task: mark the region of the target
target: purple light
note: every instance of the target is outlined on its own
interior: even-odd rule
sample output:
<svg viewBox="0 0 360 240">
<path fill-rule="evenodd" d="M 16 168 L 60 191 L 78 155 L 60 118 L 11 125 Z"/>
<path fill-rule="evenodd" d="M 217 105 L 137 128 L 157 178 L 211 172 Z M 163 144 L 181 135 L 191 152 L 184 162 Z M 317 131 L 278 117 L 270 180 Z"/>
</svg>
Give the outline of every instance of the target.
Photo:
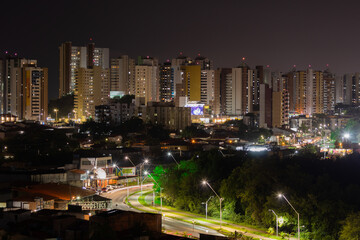
<svg viewBox="0 0 360 240">
<path fill-rule="evenodd" d="M 8 51 L 5 51 L 5 54 L 8 54 Z"/>
<path fill-rule="evenodd" d="M 149 56 L 146 57 L 149 58 Z"/>
</svg>

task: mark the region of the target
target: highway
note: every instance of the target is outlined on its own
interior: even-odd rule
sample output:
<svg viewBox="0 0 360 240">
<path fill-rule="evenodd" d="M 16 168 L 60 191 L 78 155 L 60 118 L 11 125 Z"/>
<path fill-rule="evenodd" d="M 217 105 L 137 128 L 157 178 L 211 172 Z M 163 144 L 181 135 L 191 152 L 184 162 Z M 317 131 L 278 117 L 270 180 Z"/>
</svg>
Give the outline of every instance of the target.
<svg viewBox="0 0 360 240">
<path fill-rule="evenodd" d="M 170 234 L 185 235 L 190 235 L 194 237 L 199 238 L 199 233 L 215 235 L 220 236 L 225 236 L 212 229 L 197 225 L 185 222 L 164 216 L 162 220 L 162 227 L 166 233 Z M 112 199 L 112 205 L 113 209 L 118 209 L 126 211 L 142 212 L 138 210 L 133 208 L 125 204 L 125 200 L 127 196 L 127 193 L 131 194 L 132 193 L 140 190 L 140 186 L 135 186 L 133 187 L 117 189 L 110 191 L 106 193 L 102 193 L 101 196 Z M 148 191 L 152 189 L 152 184 L 142 186 L 144 191 Z"/>
</svg>

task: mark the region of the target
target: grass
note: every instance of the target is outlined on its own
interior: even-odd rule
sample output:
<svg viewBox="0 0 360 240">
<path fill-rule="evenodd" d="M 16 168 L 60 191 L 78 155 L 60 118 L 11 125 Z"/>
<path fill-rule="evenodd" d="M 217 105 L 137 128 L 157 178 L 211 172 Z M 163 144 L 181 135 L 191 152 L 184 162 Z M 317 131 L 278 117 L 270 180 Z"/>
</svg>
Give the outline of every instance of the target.
<svg viewBox="0 0 360 240">
<path fill-rule="evenodd" d="M 264 228 L 260 229 L 248 224 L 237 223 L 232 221 L 227 220 L 223 220 L 223 226 L 227 226 L 242 233 L 250 233 L 265 237 L 276 239 L 282 239 L 281 237 L 277 237 L 273 235 L 266 233 Z M 206 222 L 214 224 L 218 224 L 219 223 L 211 220 L 206 220 L 203 215 L 193 213 L 166 206 L 166 208 L 172 210 L 177 211 L 177 215 L 185 217 L 189 217 L 188 213 L 190 214 L 198 216 L 198 218 L 192 218 L 195 220 Z M 148 207 L 155 210 L 158 210 L 158 208 L 152 206 L 146 202 L 146 196 L 152 193 L 152 191 L 148 191 L 141 195 L 138 200 L 141 205 Z M 196 225 L 202 226 L 218 231 L 223 234 L 227 236 L 233 236 L 233 232 L 222 229 L 207 226 L 207 225 L 196 222 Z M 152 213 L 152 212 L 146 210 L 140 209 L 132 205 L 128 200 L 128 198 L 124 201 L 131 207 L 138 210 L 143 212 Z M 173 217 L 167 216 L 167 217 L 185 222 L 193 224 L 192 221 L 182 219 L 177 217 Z M 231 226 L 225 223 L 229 223 L 238 225 L 242 225 L 253 229 L 248 229 L 240 227 Z M 140 190 L 129 195 L 129 197 L 135 194 L 140 192 Z M 253 239 L 258 239 L 257 237 Z M 214 218 L 211 219 L 215 220 Z"/>
</svg>

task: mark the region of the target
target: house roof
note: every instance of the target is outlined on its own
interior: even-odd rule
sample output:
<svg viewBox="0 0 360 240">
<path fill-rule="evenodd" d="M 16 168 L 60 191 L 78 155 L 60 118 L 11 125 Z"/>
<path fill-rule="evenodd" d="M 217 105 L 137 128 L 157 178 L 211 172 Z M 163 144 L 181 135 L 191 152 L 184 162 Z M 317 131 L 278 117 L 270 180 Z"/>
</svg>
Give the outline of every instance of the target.
<svg viewBox="0 0 360 240">
<path fill-rule="evenodd" d="M 14 190 L 26 192 L 34 194 L 42 194 L 57 198 L 63 200 L 69 200 L 72 198 L 80 197 L 84 197 L 92 195 L 94 195 L 94 192 L 77 187 L 71 186 L 67 184 L 48 183 L 46 184 L 42 184 L 32 185 L 27 187 L 17 188 Z"/>
</svg>

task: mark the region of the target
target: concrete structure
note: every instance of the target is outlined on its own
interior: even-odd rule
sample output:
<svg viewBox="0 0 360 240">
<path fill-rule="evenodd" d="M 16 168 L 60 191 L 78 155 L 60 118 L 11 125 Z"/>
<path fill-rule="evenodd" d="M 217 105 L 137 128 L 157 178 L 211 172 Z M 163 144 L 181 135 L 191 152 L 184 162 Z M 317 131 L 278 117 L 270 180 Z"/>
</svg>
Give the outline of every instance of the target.
<svg viewBox="0 0 360 240">
<path fill-rule="evenodd" d="M 7 55 L 3 61 L 1 61 L 0 74 L 0 88 L 5 91 L 0 91 L 1 99 L 1 105 L 0 109 L 2 114 L 10 114 L 16 116 L 20 119 L 25 119 L 41 121 L 45 121 L 47 116 L 48 92 L 48 69 L 37 67 L 37 60 L 30 60 L 13 56 Z"/>
<path fill-rule="evenodd" d="M 108 105 L 97 105 L 99 106 L 95 106 L 95 122 L 106 124 L 110 124 L 111 122 L 111 115 L 110 106 Z"/>
<path fill-rule="evenodd" d="M 183 94 L 179 93 L 177 97 L 183 96 L 187 96 L 190 102 L 191 101 L 201 101 L 201 69 L 200 65 L 189 65 L 187 66 L 183 66 L 181 67 L 182 73 L 182 84 Z"/>
<path fill-rule="evenodd" d="M 22 92 L 17 94 L 23 97 L 22 102 L 22 112 L 19 117 L 23 119 L 45 122 L 48 115 L 48 68 L 41 68 L 34 66 L 27 66 L 23 68 L 23 77 L 22 84 L 24 88 Z"/>
<path fill-rule="evenodd" d="M 272 108 L 272 90 L 269 86 L 268 84 L 260 84 L 260 98 L 259 117 L 259 127 L 264 128 L 271 128 L 273 119 L 272 117 L 273 113 Z"/>
<path fill-rule="evenodd" d="M 296 71 L 296 92 L 291 94 L 296 94 L 295 101 L 295 111 L 300 114 L 304 114 L 311 115 L 317 113 L 324 113 L 324 87 L 323 72 L 319 71 L 315 71 L 309 67 L 306 71 Z"/>
<path fill-rule="evenodd" d="M 335 75 L 330 72 L 329 70 L 325 70 L 323 74 L 324 88 L 324 113 L 333 113 L 335 109 L 336 100 L 335 97 Z"/>
<path fill-rule="evenodd" d="M 175 107 L 173 103 L 166 103 L 148 102 L 148 105 L 143 105 L 136 107 L 136 115 L 140 118 L 145 122 L 150 122 L 156 124 L 162 125 L 166 128 L 176 130 L 183 129 L 187 126 L 191 126 L 191 108 L 183 107 Z"/>
<path fill-rule="evenodd" d="M 170 62 L 165 62 L 160 68 L 159 72 L 160 78 L 160 101 L 163 102 L 174 102 L 175 100 L 175 92 L 174 75 L 174 71 L 172 67 Z"/>
<path fill-rule="evenodd" d="M 214 100 L 215 96 L 214 95 L 215 73 L 214 70 L 202 70 L 201 73 L 201 80 L 200 84 L 201 90 L 200 88 L 201 94 L 201 98 L 200 102 L 206 105 L 208 105 L 212 107 L 213 109 Z"/>
<path fill-rule="evenodd" d="M 97 66 L 105 69 L 109 68 L 109 48 L 95 48 L 95 43 L 90 43 L 86 46 L 72 46 L 72 42 L 65 42 L 60 45 L 59 50 L 59 98 L 65 95 L 75 91 L 76 85 L 76 73 L 79 68 L 92 68 L 93 66 Z"/>
<path fill-rule="evenodd" d="M 109 69 L 104 69 L 95 65 L 93 68 L 81 68 L 76 71 L 76 79 L 77 85 L 74 94 L 74 101 L 75 109 L 78 118 L 84 121 L 89 118 L 95 118 L 95 106 L 100 105 L 106 105 L 108 102 L 110 97 L 109 84 L 110 76 Z"/>
<path fill-rule="evenodd" d="M 145 100 L 145 105 L 147 102 L 154 101 L 159 101 L 159 88 L 160 90 L 159 83 L 159 70 L 158 66 L 142 65 L 141 66 L 137 65 L 136 67 L 135 65 L 135 90 L 136 88 L 135 97 L 138 98 L 144 98 Z"/>
<path fill-rule="evenodd" d="M 90 228 L 93 229 L 97 227 L 97 226 L 108 225 L 112 228 L 111 229 L 117 232 L 124 232 L 128 231 L 132 229 L 139 229 L 140 231 L 141 226 L 149 232 L 157 233 L 161 233 L 162 227 L 162 214 L 142 213 L 138 213 L 129 211 L 113 210 L 103 212 L 91 217 L 90 220 Z"/>
<path fill-rule="evenodd" d="M 121 57 L 117 58 L 112 58 L 111 61 L 111 68 L 110 87 L 110 91 L 113 92 L 122 92 L 125 94 L 134 94 L 135 90 L 135 60 L 126 55 L 122 55 Z"/>
</svg>

